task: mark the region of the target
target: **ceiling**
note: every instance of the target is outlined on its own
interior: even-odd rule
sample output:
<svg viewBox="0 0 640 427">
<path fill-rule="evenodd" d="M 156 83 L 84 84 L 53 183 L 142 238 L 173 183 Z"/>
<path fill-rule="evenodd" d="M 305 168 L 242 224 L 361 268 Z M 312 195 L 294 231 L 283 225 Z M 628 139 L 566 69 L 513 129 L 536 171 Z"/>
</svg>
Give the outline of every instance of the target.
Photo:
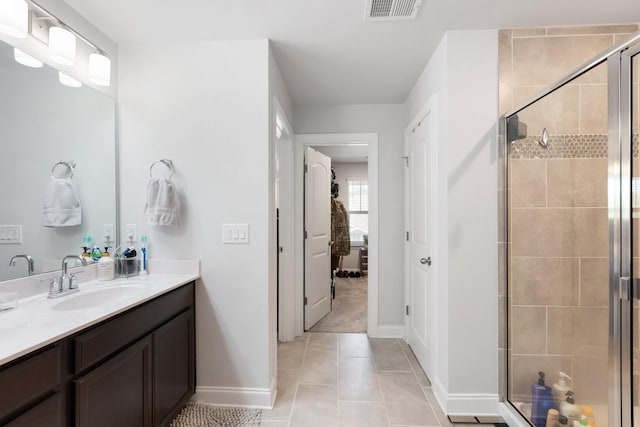
<svg viewBox="0 0 640 427">
<path fill-rule="evenodd" d="M 403 103 L 445 31 L 506 28 L 551 25 L 566 25 L 640 22 L 640 10 L 637 0 L 424 0 L 416 20 L 385 22 L 363 21 L 365 0 L 109 0 L 64 0 L 118 44 L 200 40 L 241 40 L 271 38 L 275 56 L 285 79 L 294 105 L 317 105 Z"/>
</svg>

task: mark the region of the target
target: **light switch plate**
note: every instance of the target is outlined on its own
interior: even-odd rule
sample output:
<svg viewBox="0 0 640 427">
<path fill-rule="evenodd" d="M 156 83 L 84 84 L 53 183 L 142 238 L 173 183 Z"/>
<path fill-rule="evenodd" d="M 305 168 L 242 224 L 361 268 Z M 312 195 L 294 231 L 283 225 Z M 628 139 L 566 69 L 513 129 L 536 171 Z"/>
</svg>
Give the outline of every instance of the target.
<svg viewBox="0 0 640 427">
<path fill-rule="evenodd" d="M 0 244 L 22 244 L 22 225 L 0 225 Z"/>
<path fill-rule="evenodd" d="M 115 236 L 114 233 L 114 225 L 112 224 L 104 224 L 103 227 L 103 238 L 106 242 L 107 239 L 110 242 L 114 241 Z"/>
<path fill-rule="evenodd" d="M 249 224 L 223 224 L 223 244 L 249 244 Z"/>
</svg>

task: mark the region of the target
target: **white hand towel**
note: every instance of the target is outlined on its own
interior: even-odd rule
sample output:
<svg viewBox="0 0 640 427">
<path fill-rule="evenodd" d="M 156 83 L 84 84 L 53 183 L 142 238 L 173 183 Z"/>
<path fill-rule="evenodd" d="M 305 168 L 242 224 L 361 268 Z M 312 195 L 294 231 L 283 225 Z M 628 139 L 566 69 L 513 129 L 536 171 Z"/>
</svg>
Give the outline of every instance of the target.
<svg viewBox="0 0 640 427">
<path fill-rule="evenodd" d="M 176 227 L 180 225 L 181 207 L 178 194 L 171 180 L 166 178 L 151 178 L 148 183 L 147 190 L 147 200 L 144 213 L 145 215 L 146 224 L 150 225 L 165 226 L 174 226 Z"/>
<path fill-rule="evenodd" d="M 44 203 L 43 225 L 47 227 L 63 227 L 81 225 L 81 204 L 77 192 L 73 183 L 70 178 L 52 178 L 47 186 Z"/>
</svg>

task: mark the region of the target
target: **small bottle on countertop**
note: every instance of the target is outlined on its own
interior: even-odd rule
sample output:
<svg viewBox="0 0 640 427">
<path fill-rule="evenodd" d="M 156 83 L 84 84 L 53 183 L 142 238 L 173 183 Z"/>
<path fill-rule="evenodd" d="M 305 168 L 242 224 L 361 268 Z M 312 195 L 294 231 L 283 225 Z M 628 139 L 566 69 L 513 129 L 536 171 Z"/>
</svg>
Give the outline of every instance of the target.
<svg viewBox="0 0 640 427">
<path fill-rule="evenodd" d="M 108 251 L 108 247 L 105 247 L 105 251 L 103 252 L 101 257 L 97 264 L 97 279 L 101 281 L 105 281 L 114 280 L 115 276 L 115 261 L 110 255 Z"/>
</svg>

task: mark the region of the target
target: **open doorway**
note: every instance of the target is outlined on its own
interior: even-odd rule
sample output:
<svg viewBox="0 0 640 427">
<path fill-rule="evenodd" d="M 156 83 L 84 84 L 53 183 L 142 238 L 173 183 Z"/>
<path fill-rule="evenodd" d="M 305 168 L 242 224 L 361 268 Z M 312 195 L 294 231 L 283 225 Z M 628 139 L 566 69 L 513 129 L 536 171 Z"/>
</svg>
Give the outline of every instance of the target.
<svg viewBox="0 0 640 427">
<path fill-rule="evenodd" d="M 366 328 L 367 334 L 372 337 L 378 336 L 378 219 L 378 135 L 375 133 L 349 134 L 307 134 L 295 136 L 295 154 L 294 161 L 295 175 L 294 184 L 295 214 L 294 241 L 298 249 L 295 252 L 293 297 L 288 307 L 283 307 L 283 311 L 292 315 L 281 318 L 281 327 L 284 322 L 291 322 L 296 335 L 300 335 L 305 331 L 304 318 L 304 296 L 305 289 L 304 264 L 304 160 L 306 147 L 351 146 L 364 146 L 368 147 L 367 178 L 367 195 L 368 199 L 367 214 L 368 242 L 366 264 L 366 297 L 367 301 Z M 348 183 L 345 188 L 341 190 L 342 196 L 346 197 L 348 189 Z M 349 266 L 343 260 L 343 270 L 350 271 Z M 358 268 L 352 268 L 354 272 L 360 269 L 358 256 Z"/>
<path fill-rule="evenodd" d="M 368 320 L 368 242 L 369 226 L 368 143 L 345 145 L 329 145 L 311 146 L 330 160 L 331 168 L 331 208 L 328 220 L 331 225 L 330 287 L 331 287 L 329 311 L 321 319 L 310 326 L 309 317 L 305 316 L 305 326 L 309 332 L 325 332 L 366 333 Z M 305 189 L 305 200 L 319 196 Z M 305 294 L 308 294 L 309 280 L 305 281 Z M 310 213 L 306 212 L 306 222 Z"/>
</svg>

